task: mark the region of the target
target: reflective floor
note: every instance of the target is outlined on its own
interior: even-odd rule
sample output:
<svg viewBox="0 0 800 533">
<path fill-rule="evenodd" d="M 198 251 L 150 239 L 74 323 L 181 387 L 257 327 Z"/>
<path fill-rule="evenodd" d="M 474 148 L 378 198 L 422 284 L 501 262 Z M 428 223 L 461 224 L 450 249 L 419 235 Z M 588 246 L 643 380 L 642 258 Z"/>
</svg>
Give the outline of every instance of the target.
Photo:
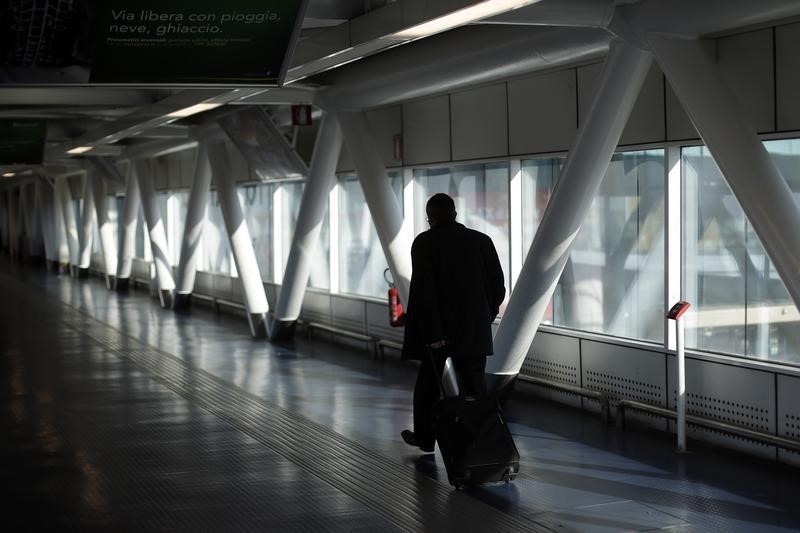
<svg viewBox="0 0 800 533">
<path fill-rule="evenodd" d="M 456 492 L 447 485 L 439 455 L 421 455 L 401 442 L 399 432 L 411 423 L 410 399 L 416 368 L 396 360 L 374 361 L 364 352 L 315 341 L 279 347 L 250 339 L 246 319 L 195 308 L 189 316 L 161 310 L 145 290 L 111 294 L 98 279 L 72 280 L 34 267 L 25 271 L 0 257 L 0 367 L 2 479 L 5 530 L 368 531 L 637 531 L 663 529 L 682 531 L 776 531 L 800 529 L 800 474 L 799 470 L 692 444 L 692 454 L 675 455 L 671 436 L 661 433 L 604 426 L 597 416 L 540 400 L 520 386 L 505 409 L 522 456 L 522 473 L 515 482 Z"/>
</svg>

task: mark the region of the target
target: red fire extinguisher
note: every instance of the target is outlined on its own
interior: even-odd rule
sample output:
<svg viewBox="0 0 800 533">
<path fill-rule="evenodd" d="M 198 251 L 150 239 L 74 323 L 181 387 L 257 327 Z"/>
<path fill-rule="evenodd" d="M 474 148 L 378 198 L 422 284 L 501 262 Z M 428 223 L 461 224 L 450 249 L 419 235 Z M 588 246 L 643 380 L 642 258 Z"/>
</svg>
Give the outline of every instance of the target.
<svg viewBox="0 0 800 533">
<path fill-rule="evenodd" d="M 387 274 L 391 270 L 387 268 L 384 272 L 384 278 L 387 282 L 389 286 L 388 295 L 389 313 L 390 325 L 393 327 L 400 327 L 405 325 L 405 314 L 402 303 L 401 304 L 398 291 L 393 282 L 388 279 Z"/>
</svg>

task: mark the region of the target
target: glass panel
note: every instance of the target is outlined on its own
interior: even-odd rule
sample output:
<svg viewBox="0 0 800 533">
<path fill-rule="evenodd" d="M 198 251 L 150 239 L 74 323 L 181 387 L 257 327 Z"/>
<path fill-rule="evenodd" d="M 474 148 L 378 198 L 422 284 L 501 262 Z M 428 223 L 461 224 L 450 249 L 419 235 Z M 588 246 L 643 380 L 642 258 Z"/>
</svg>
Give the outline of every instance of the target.
<svg viewBox="0 0 800 533">
<path fill-rule="evenodd" d="M 175 242 L 171 231 L 172 227 L 169 212 L 169 199 L 170 195 L 167 193 L 158 193 L 157 198 L 158 212 L 163 225 L 165 234 L 167 241 L 167 257 L 169 261 L 174 253 L 171 251 L 175 249 Z M 177 247 L 181 247 L 179 243 Z M 179 249 L 178 251 L 175 253 L 179 253 Z"/>
<path fill-rule="evenodd" d="M 92 250 L 92 254 L 101 254 L 101 249 L 99 231 L 99 224 L 94 224 L 92 228 L 92 244 L 91 248 Z"/>
<path fill-rule="evenodd" d="M 203 234 L 203 247 L 205 255 L 204 267 L 208 272 L 220 273 L 231 275 L 231 253 L 219 202 L 219 199 L 216 191 L 211 191 Z"/>
<path fill-rule="evenodd" d="M 619 153 L 614 155 L 585 221 L 575 240 L 572 250 L 543 321 L 571 328 L 643 340 L 663 341 L 664 283 L 664 150 L 650 150 Z M 523 238 L 527 253 L 552 190 L 561 162 L 558 158 L 523 162 Z"/>
<path fill-rule="evenodd" d="M 263 281 L 273 281 L 273 186 L 268 184 L 243 185 L 238 188 L 239 199 L 242 205 L 261 275 Z"/>
<path fill-rule="evenodd" d="M 171 231 L 169 235 L 171 264 L 177 266 L 179 263 L 188 206 L 189 191 L 181 191 L 172 193 L 169 203 L 171 210 L 169 218 L 172 222 L 171 227 Z"/>
<path fill-rule="evenodd" d="M 320 289 L 330 289 L 330 235 L 328 209 L 326 209 L 314 258 L 312 261 L 312 266 L 310 274 L 309 286 Z"/>
<path fill-rule="evenodd" d="M 138 214 L 136 232 L 135 257 L 149 261 L 151 256 L 151 251 L 148 230 L 144 218 L 143 212 L 140 207 Z"/>
<path fill-rule="evenodd" d="M 339 207 L 339 225 L 340 291 L 345 293 L 384 298 L 388 289 L 383 273 L 388 266 L 360 184 L 356 176 L 347 175 L 340 178 Z M 397 172 L 388 172 L 388 178 L 402 211 L 403 201 L 403 176 Z"/>
<path fill-rule="evenodd" d="M 303 182 L 286 182 L 279 185 L 282 189 L 282 193 L 280 197 L 283 205 L 281 207 L 282 249 L 280 250 L 282 263 L 283 267 L 281 271 L 285 271 L 286 266 L 291 248 L 291 244 L 295 229 L 302 196 Z"/>
<path fill-rule="evenodd" d="M 414 170 L 414 177 L 418 185 L 415 198 L 416 211 L 415 216 L 415 235 L 429 228 L 426 219 L 425 208 L 428 198 L 437 193 L 445 193 L 451 196 L 456 204 L 457 220 L 468 227 L 485 233 L 493 240 L 503 270 L 508 299 L 510 263 L 509 190 L 509 171 L 507 162 Z M 501 316 L 504 310 L 505 303 L 501 308 Z"/>
<path fill-rule="evenodd" d="M 800 363 L 800 315 L 756 235 L 706 147 L 692 147 L 682 149 L 684 184 L 684 294 L 696 307 L 696 311 L 687 315 L 686 343 L 688 347 L 735 354 L 781 362 Z M 800 139 L 766 141 L 765 145 L 797 199 L 800 200 Z"/>
<path fill-rule="evenodd" d="M 537 231 L 562 165 L 564 159 L 556 158 L 541 159 L 522 161 L 521 167 L 522 173 L 522 235 L 523 241 L 522 246 L 523 258 L 525 258 Z M 553 298 L 551 298 L 542 320 L 544 324 L 552 324 L 554 320 L 554 311 Z M 555 295 L 556 299 L 560 288 L 557 286 Z"/>
<path fill-rule="evenodd" d="M 745 316 L 747 247 L 744 215 L 705 147 L 691 147 L 682 149 L 683 201 L 683 239 L 684 243 L 683 264 L 683 295 L 694 307 L 693 312 L 686 315 L 686 347 L 745 355 Z"/>
<path fill-rule="evenodd" d="M 752 277 L 748 275 L 747 294 L 747 328 L 746 332 L 747 354 L 755 357 L 778 361 L 800 364 L 800 314 L 774 267 L 763 248 L 751 225 L 747 223 L 748 252 L 757 271 Z M 789 139 L 764 142 L 765 146 L 787 182 L 796 201 L 800 203 L 800 139 Z"/>
</svg>

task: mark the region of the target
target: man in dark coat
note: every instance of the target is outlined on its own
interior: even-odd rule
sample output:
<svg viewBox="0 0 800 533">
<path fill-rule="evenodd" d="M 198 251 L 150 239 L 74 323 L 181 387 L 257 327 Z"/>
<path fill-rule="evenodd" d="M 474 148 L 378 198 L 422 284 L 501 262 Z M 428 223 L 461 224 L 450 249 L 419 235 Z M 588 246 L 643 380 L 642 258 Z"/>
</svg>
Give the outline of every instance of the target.
<svg viewBox="0 0 800 533">
<path fill-rule="evenodd" d="M 429 452 L 434 450 L 435 436 L 431 421 L 432 406 L 439 399 L 439 388 L 436 379 L 441 379 L 445 360 L 448 356 L 452 358 L 461 393 L 471 395 L 485 394 L 484 376 L 486 357 L 493 354 L 491 325 L 505 296 L 504 277 L 496 250 L 489 236 L 456 223 L 455 204 L 450 196 L 441 193 L 431 196 L 425 208 L 431 228 L 417 236 L 412 245 L 412 271 L 402 358 L 421 361 L 414 392 L 414 431 L 404 430 L 401 435 L 405 442 Z M 429 352 L 433 353 L 435 364 L 431 360 Z"/>
</svg>

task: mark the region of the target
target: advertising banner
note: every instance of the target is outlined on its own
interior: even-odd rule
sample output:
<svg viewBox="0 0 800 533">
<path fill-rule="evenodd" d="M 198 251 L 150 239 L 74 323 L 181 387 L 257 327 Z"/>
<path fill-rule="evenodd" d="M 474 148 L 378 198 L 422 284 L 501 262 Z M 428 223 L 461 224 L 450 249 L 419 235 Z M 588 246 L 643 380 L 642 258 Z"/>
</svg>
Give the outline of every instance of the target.
<svg viewBox="0 0 800 533">
<path fill-rule="evenodd" d="M 11 119 L 7 120 L 0 120 L 0 165 L 23 164 L 42 164 L 46 133 L 46 122 L 41 120 Z"/>
<path fill-rule="evenodd" d="M 306 0 L 93 0 L 39 0 L 33 10 L 27 2 L 0 2 L 0 69 L 4 83 L 24 84 L 161 85 L 243 85 L 278 86 L 282 83 L 302 22 Z"/>
</svg>

